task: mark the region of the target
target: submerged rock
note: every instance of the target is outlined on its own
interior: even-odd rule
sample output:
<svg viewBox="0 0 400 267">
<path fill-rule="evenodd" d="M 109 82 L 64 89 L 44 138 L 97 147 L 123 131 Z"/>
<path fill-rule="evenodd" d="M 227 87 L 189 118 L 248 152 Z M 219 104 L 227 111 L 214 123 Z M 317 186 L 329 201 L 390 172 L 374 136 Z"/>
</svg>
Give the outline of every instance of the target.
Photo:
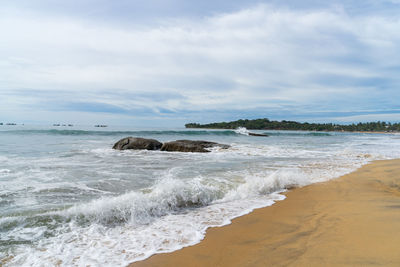
<svg viewBox="0 0 400 267">
<path fill-rule="evenodd" d="M 218 147 L 225 149 L 229 148 L 231 146 L 213 142 L 196 140 L 197 141 L 191 140 L 178 140 L 176 141 L 175 141 L 164 143 L 162 147 L 161 146 L 161 151 L 167 151 L 174 152 L 172 151 L 183 152 L 200 152 L 204 153 L 211 152 L 205 148 Z"/>
<path fill-rule="evenodd" d="M 154 139 L 149 139 L 134 137 L 127 137 L 120 140 L 114 144 L 113 149 L 120 150 L 134 149 L 139 150 L 158 150 L 162 147 L 162 143 Z"/>
<path fill-rule="evenodd" d="M 268 137 L 268 135 L 267 134 L 263 134 L 253 133 L 249 132 L 248 135 L 251 136 L 257 136 Z"/>
</svg>

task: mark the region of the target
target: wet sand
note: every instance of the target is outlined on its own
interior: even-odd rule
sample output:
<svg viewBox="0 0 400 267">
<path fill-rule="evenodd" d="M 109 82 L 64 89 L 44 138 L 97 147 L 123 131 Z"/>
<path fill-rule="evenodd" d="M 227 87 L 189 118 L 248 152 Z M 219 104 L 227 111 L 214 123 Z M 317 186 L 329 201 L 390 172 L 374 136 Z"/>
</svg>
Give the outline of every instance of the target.
<svg viewBox="0 0 400 267">
<path fill-rule="evenodd" d="M 130 267 L 183 266 L 372 266 L 400 266 L 400 160 L 375 161 L 352 173 L 331 181 L 298 188 L 286 193 L 287 199 L 268 207 L 256 210 L 250 214 L 236 219 L 228 226 L 209 229 L 204 240 L 199 244 L 171 253 L 155 255 L 144 261 L 133 263 Z"/>
</svg>

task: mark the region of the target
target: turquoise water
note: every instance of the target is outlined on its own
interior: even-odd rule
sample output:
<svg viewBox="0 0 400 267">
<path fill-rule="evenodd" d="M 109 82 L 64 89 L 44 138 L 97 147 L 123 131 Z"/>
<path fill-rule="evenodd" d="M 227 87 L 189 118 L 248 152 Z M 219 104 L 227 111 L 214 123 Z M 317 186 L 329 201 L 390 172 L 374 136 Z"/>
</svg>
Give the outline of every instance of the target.
<svg viewBox="0 0 400 267">
<path fill-rule="evenodd" d="M 338 177 L 376 159 L 400 158 L 400 136 L 395 134 L 332 133 L 283 131 L 254 131 L 260 133 L 267 133 L 270 137 L 259 137 L 247 136 L 245 131 L 222 130 L 150 129 L 139 129 L 124 127 L 95 128 L 91 127 L 60 127 L 0 126 L 0 258 L 4 266 L 84 266 L 123 266 L 128 263 L 146 258 L 155 253 L 171 251 L 199 242 L 208 227 L 228 224 L 232 218 L 245 214 L 258 207 L 268 206 L 284 198 L 280 193 L 289 185 L 301 186 Z M 116 141 L 127 136 L 133 136 L 157 139 L 162 142 L 180 139 L 205 140 L 232 145 L 228 150 L 214 149 L 209 153 L 177 153 L 154 151 L 115 151 L 110 148 Z"/>
</svg>

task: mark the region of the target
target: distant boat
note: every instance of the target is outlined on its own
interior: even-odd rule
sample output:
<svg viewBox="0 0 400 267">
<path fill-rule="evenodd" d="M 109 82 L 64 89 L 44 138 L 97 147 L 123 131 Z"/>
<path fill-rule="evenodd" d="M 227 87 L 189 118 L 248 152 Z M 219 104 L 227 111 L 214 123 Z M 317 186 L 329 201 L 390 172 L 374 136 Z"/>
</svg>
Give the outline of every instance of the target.
<svg viewBox="0 0 400 267">
<path fill-rule="evenodd" d="M 96 125 L 93 127 L 109 127 L 106 125 Z"/>
<path fill-rule="evenodd" d="M 6 123 L 6 125 L 18 125 L 15 123 Z"/>
<path fill-rule="evenodd" d="M 53 126 L 60 126 L 60 124 L 53 124 Z"/>
<path fill-rule="evenodd" d="M 3 123 L 0 123 L 0 125 L 3 125 Z"/>
<path fill-rule="evenodd" d="M 72 127 L 74 125 L 72 124 L 68 124 L 69 127 Z"/>
</svg>

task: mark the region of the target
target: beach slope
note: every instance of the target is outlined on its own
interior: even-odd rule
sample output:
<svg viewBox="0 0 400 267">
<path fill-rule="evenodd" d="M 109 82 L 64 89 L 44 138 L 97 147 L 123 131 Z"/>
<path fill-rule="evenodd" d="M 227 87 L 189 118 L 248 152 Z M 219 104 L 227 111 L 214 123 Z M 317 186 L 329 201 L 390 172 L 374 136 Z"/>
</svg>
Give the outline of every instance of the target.
<svg viewBox="0 0 400 267">
<path fill-rule="evenodd" d="M 400 266 L 400 160 L 373 162 L 352 173 L 328 182 L 315 184 L 286 193 L 287 199 L 268 207 L 256 210 L 250 214 L 236 219 L 228 226 L 209 229 L 204 240 L 199 244 L 171 253 L 155 255 L 144 261 L 134 263 L 130 265 L 134 267 L 177 266 Z"/>
</svg>

